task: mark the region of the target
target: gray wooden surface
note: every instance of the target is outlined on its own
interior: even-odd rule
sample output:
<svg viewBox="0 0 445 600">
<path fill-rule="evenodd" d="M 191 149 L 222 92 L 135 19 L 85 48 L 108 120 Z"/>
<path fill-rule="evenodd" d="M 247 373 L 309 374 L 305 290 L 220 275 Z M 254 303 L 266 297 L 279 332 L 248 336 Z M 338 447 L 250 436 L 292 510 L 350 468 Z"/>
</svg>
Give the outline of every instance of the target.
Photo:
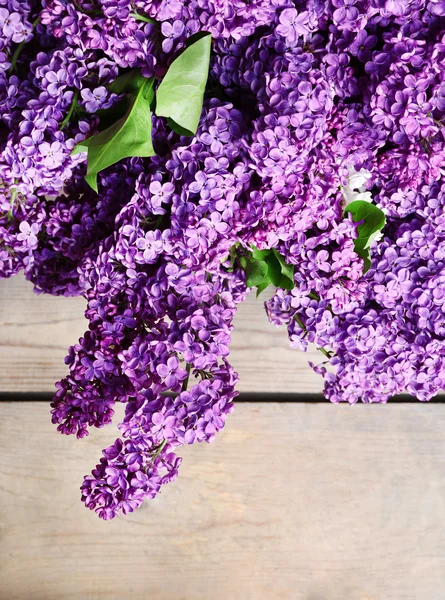
<svg viewBox="0 0 445 600">
<path fill-rule="evenodd" d="M 61 436 L 50 422 L 49 407 L 46 402 L 0 401 L 0 600 L 340 600 L 445 600 L 445 404 L 408 404 L 336 406 L 325 403 L 240 403 L 214 445 L 186 447 L 178 480 L 133 515 L 105 524 L 79 502 L 81 478 L 98 462 L 102 448 L 115 441 L 116 429 L 111 425 L 82 440 Z M 52 391 L 55 380 L 65 374 L 63 359 L 68 345 L 84 332 L 83 300 L 35 296 L 21 277 L 0 284 L 0 391 Z M 288 350 L 285 331 L 270 327 L 260 305 L 252 297 L 239 313 L 233 343 L 233 363 L 241 375 L 241 391 L 320 392 L 321 382 L 306 365 L 307 355 Z"/>
<path fill-rule="evenodd" d="M 98 457 L 100 449 L 114 438 L 113 428 L 104 428 L 82 441 L 57 435 L 49 422 L 47 406 L 42 403 L 0 403 L 0 546 L 0 599 L 5 600 L 441 600 L 445 599 L 445 412 L 442 405 L 335 406 L 327 404 L 240 404 L 215 444 L 186 448 L 178 480 L 166 487 L 162 494 L 131 516 L 104 523 L 79 502 L 78 486 Z"/>
</svg>

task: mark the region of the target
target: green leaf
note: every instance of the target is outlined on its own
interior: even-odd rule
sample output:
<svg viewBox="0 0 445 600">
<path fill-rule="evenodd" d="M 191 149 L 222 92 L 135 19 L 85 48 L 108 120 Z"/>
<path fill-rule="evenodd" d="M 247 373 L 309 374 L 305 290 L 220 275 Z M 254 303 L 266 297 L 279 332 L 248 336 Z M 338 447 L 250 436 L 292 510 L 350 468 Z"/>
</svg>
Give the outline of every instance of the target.
<svg viewBox="0 0 445 600">
<path fill-rule="evenodd" d="M 193 135 L 189 130 L 185 129 L 176 123 L 173 119 L 169 118 L 168 118 L 167 122 L 169 126 L 173 131 L 181 136 L 187 137 L 191 137 L 191 135 Z"/>
<path fill-rule="evenodd" d="M 293 289 L 294 285 L 294 265 L 288 264 L 283 257 L 275 248 L 260 250 L 254 246 L 252 246 L 252 257 L 257 260 L 264 260 L 268 265 L 270 272 L 271 280 L 274 285 L 278 287 L 283 287 L 286 289 Z"/>
<path fill-rule="evenodd" d="M 358 236 L 354 243 L 356 253 L 364 260 L 364 267 L 363 272 L 366 273 L 369 269 L 371 265 L 370 254 L 369 248 L 378 236 L 386 223 L 386 217 L 382 210 L 377 207 L 373 204 L 369 202 L 359 200 L 351 203 L 345 208 L 345 213 L 351 213 L 354 223 L 361 223 L 357 229 Z"/>
<path fill-rule="evenodd" d="M 263 283 L 257 286 L 256 298 L 257 297 L 272 283 L 270 281 L 266 279 Z"/>
<path fill-rule="evenodd" d="M 276 250 L 266 258 L 266 260 L 268 267 L 268 275 L 273 285 L 279 288 L 289 289 L 293 289 L 294 285 L 293 276 L 293 272 L 291 277 L 283 274 L 283 267 L 286 272 L 288 268 L 288 266 L 283 259 L 279 254 L 281 261 L 277 258 Z M 281 262 L 283 262 L 285 266 L 282 266 Z"/>
<path fill-rule="evenodd" d="M 248 260 L 247 257 L 242 255 L 242 256 L 239 257 L 239 261 L 241 266 L 244 271 L 246 271 L 247 267 Z"/>
<path fill-rule="evenodd" d="M 208 78 L 212 38 L 210 34 L 199 38 L 186 49 L 171 65 L 157 91 L 156 98 L 156 115 L 172 119 L 173 123 L 177 125 L 191 137 L 196 134 L 202 111 L 205 90 Z"/>
<path fill-rule="evenodd" d="M 103 109 L 99 110 L 94 115 L 99 118 L 99 131 L 103 131 L 113 125 L 118 120 L 122 118 L 126 115 L 128 111 L 131 107 L 134 100 L 134 95 L 128 94 L 119 102 L 107 109 Z"/>
<path fill-rule="evenodd" d="M 281 270 L 279 262 L 276 259 L 274 255 L 270 255 L 267 257 L 268 273 L 269 277 L 274 286 L 279 287 L 281 280 Z"/>
<path fill-rule="evenodd" d="M 294 289 L 294 265 L 286 263 L 285 259 L 282 255 L 278 253 L 276 249 L 273 249 L 272 251 L 277 261 L 279 262 L 281 271 L 281 276 L 282 284 L 278 287 L 283 287 L 286 289 Z"/>
<path fill-rule="evenodd" d="M 147 80 L 137 69 L 133 69 L 129 71 L 118 77 L 107 86 L 109 90 L 115 94 L 124 94 L 133 93 L 137 94 L 138 92 Z"/>
<path fill-rule="evenodd" d="M 377 207 L 373 204 L 368 202 L 359 200 L 353 202 L 346 207 L 345 211 L 351 213 L 351 214 L 355 223 L 363 221 L 363 222 L 358 228 L 358 239 L 365 249 L 370 247 L 371 244 L 386 224 L 386 217 L 382 210 Z"/>
<path fill-rule="evenodd" d="M 113 93 L 119 94 L 128 93 L 133 93 L 137 94 L 138 92 L 147 80 L 138 70 L 133 69 L 133 70 L 127 72 L 115 79 L 108 87 L 109 91 Z"/>
<path fill-rule="evenodd" d="M 263 260 L 268 256 L 271 254 L 272 250 L 270 249 L 259 250 L 256 246 L 252 246 L 252 255 L 254 259 L 259 260 Z"/>
<path fill-rule="evenodd" d="M 153 99 L 153 87 L 154 79 L 145 79 L 125 116 L 120 119 L 108 128 L 80 143 L 74 149 L 72 155 L 88 151 L 88 163 L 86 180 L 93 190 L 98 191 L 97 182 L 98 173 L 125 158 L 134 157 L 149 157 L 155 155 L 152 140 L 152 117 L 150 106 Z"/>
<path fill-rule="evenodd" d="M 254 245 L 249 256 L 241 255 L 238 259 L 242 269 L 246 272 L 246 282 L 249 287 L 257 287 L 257 296 L 272 283 L 277 287 L 290 290 L 294 288 L 294 266 L 287 263 L 282 255 L 275 249 L 269 249 L 259 250 Z"/>
<path fill-rule="evenodd" d="M 268 265 L 264 261 L 248 260 L 245 271 L 246 271 L 246 284 L 250 287 L 256 287 L 261 285 L 268 281 L 267 286 L 270 282 L 268 279 Z"/>
<path fill-rule="evenodd" d="M 88 152 L 89 144 L 90 140 L 94 139 L 92 137 L 87 139 L 86 139 L 76 145 L 74 149 L 72 150 L 71 155 L 73 156 L 79 154 L 83 152 Z"/>
<path fill-rule="evenodd" d="M 372 262 L 371 264 L 370 254 L 369 249 L 368 251 L 364 251 L 363 254 L 359 254 L 363 259 L 364 262 L 363 273 L 366 273 L 371 267 Z"/>
</svg>

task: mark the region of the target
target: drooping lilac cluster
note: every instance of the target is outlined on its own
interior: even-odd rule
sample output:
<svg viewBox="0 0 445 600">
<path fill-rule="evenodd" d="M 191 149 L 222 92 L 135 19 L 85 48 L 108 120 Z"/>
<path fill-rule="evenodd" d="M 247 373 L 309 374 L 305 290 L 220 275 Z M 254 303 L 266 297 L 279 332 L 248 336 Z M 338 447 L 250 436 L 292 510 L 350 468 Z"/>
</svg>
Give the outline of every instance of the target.
<svg viewBox="0 0 445 600">
<path fill-rule="evenodd" d="M 445 387 L 445 172 L 445 4 L 444 0 L 189 0 L 0 0 L 0 277 L 8 277 L 22 270 L 38 292 L 86 297 L 89 329 L 67 355 L 68 376 L 58 384 L 52 407 L 53 421 L 61 432 L 82 437 L 112 421 L 115 401 L 126 402 L 126 413 L 117 439 L 82 485 L 82 500 L 105 520 L 132 511 L 176 477 L 180 461 L 174 450 L 180 445 L 213 440 L 233 408 L 237 376 L 227 359 L 236 306 L 249 292 L 239 258 L 251 248 L 275 248 L 296 273 L 294 290 L 278 290 L 266 307 L 271 322 L 287 326 L 292 345 L 304 350 L 313 342 L 324 352 L 327 361 L 313 367 L 325 378 L 325 394 L 333 401 L 382 402 L 404 390 L 425 401 Z M 102 113 L 121 101 L 109 88 L 115 79 L 132 68 L 159 81 L 191 35 L 208 30 L 213 38 L 212 61 L 203 112 L 196 137 L 182 137 L 171 131 L 164 119 L 153 117 L 155 158 L 128 158 L 100 173 L 98 195 L 85 183 L 86 154 L 70 155 L 76 144 L 99 130 Z M 371 246 L 372 268 L 363 275 L 364 262 L 355 251 L 357 224 L 343 212 L 348 203 L 357 199 L 374 202 L 388 216 L 382 239 Z"/>
</svg>

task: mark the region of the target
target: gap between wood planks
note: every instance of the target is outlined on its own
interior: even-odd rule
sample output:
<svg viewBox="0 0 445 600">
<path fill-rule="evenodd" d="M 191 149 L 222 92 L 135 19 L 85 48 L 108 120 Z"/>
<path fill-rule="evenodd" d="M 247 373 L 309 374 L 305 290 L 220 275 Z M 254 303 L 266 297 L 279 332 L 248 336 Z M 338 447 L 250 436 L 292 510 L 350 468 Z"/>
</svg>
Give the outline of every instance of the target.
<svg viewBox="0 0 445 600">
<path fill-rule="evenodd" d="M 332 404 L 322 394 L 310 393 L 299 394 L 297 393 L 254 393 L 243 392 L 233 400 L 236 403 L 265 403 L 269 402 L 282 403 L 321 403 Z M 51 402 L 53 394 L 46 392 L 0 392 L 0 402 L 22 401 Z M 416 398 L 403 393 L 392 398 L 387 402 L 396 403 L 415 403 L 419 402 Z M 445 403 L 445 394 L 441 394 L 430 400 L 430 402 L 439 403 Z M 372 403 L 380 405 L 380 403 Z"/>
</svg>

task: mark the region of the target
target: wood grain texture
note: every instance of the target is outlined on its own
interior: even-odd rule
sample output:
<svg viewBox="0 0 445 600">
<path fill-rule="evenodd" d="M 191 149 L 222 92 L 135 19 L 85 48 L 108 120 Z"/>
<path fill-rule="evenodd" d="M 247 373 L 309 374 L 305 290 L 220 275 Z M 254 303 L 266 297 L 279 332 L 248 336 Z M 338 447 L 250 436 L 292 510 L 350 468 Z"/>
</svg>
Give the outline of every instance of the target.
<svg viewBox="0 0 445 600">
<path fill-rule="evenodd" d="M 80 441 L 58 435 L 50 423 L 46 403 L 0 403 L 0 582 L 0 600 L 318 600 L 441 600 L 445 599 L 445 411 L 441 405 L 336 406 L 325 404 L 240 404 L 215 444 L 186 448 L 178 480 L 134 514 L 105 524 L 79 502 L 78 488 L 83 475 L 95 464 L 102 448 L 114 439 L 113 427 L 105 428 Z"/>
<path fill-rule="evenodd" d="M 83 315 L 85 303 L 82 298 L 63 298 L 44 295 L 37 296 L 33 293 L 32 285 L 20 275 L 9 280 L 0 280 L 0 308 L 0 392 L 52 392 L 56 381 L 66 374 L 64 358 L 70 345 L 76 342 L 85 331 L 86 321 Z M 289 348 L 286 329 L 270 325 L 263 308 L 263 301 L 251 294 L 246 302 L 240 306 L 235 322 L 235 330 L 233 335 L 231 360 L 240 375 L 239 390 L 243 392 L 292 392 L 297 393 L 322 392 L 322 379 L 308 366 L 308 360 L 319 362 L 324 358 L 315 349 L 305 354 Z"/>
</svg>

